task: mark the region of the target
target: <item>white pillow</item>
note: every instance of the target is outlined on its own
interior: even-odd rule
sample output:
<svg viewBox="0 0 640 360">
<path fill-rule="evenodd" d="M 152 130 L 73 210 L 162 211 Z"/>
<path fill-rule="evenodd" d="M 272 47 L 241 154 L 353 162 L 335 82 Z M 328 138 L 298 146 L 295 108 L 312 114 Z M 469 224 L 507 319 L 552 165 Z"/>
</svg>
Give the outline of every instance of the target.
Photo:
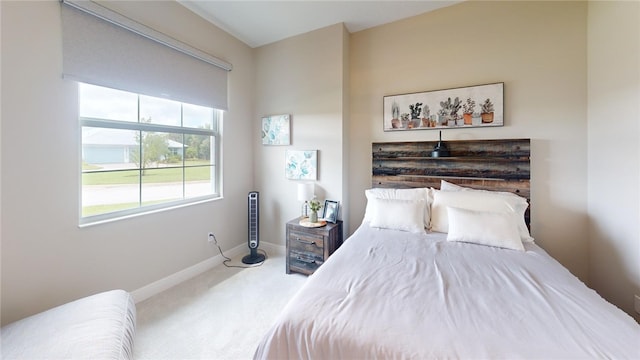
<svg viewBox="0 0 640 360">
<path fill-rule="evenodd" d="M 474 189 L 453 184 L 444 180 L 441 180 L 440 191 L 463 191 L 478 192 L 483 194 L 501 196 L 509 197 L 513 199 L 513 203 L 518 205 L 522 204 L 523 199 L 526 203 L 526 199 L 523 198 L 513 193 Z M 528 202 L 526 207 L 525 207 L 522 213 L 522 219 L 518 221 L 518 228 L 521 239 L 524 242 L 534 242 L 534 238 L 531 237 L 529 230 L 524 219 L 524 213 L 528 207 Z"/>
<path fill-rule="evenodd" d="M 433 189 L 433 203 L 431 209 L 431 231 L 448 233 L 448 217 L 447 208 L 448 206 L 461 208 L 471 210 L 497 212 L 506 213 L 510 214 L 512 220 L 519 230 L 521 240 L 525 241 L 522 235 L 522 227 L 524 227 L 528 236 L 528 230 L 524 221 L 524 213 L 528 206 L 527 201 L 523 198 L 516 196 L 506 196 L 493 193 L 489 191 L 485 192 L 477 191 L 441 191 Z"/>
<path fill-rule="evenodd" d="M 469 210 L 453 207 L 447 207 L 449 224 L 449 231 L 447 237 L 447 241 L 465 242 L 491 246 L 521 251 L 524 251 L 517 227 L 508 213 L 500 212 L 493 212 Z"/>
<path fill-rule="evenodd" d="M 365 190 L 365 194 L 367 199 L 367 204 L 363 221 L 371 221 L 377 209 L 372 199 L 388 199 L 411 200 L 424 200 L 425 207 L 423 211 L 424 215 L 424 226 L 426 229 L 429 225 L 430 217 L 430 213 L 429 211 L 432 198 L 430 189 L 424 188 L 400 189 L 390 188 L 373 188 Z"/>
<path fill-rule="evenodd" d="M 424 219 L 425 199 L 416 200 L 384 199 L 373 198 L 371 202 L 373 203 L 376 209 L 369 225 L 373 227 L 406 231 L 416 233 L 424 233 Z"/>
<path fill-rule="evenodd" d="M 499 195 L 510 196 L 521 198 L 521 197 L 512 192 L 490 191 L 492 190 L 476 189 L 462 186 L 448 182 L 444 180 L 441 180 L 441 184 L 440 189 L 442 191 L 473 191 L 478 192 L 495 194 Z"/>
<path fill-rule="evenodd" d="M 466 189 L 469 190 L 473 190 L 473 189 L 465 187 L 448 182 L 444 180 L 441 180 L 440 190 L 443 191 L 461 191 Z"/>
</svg>

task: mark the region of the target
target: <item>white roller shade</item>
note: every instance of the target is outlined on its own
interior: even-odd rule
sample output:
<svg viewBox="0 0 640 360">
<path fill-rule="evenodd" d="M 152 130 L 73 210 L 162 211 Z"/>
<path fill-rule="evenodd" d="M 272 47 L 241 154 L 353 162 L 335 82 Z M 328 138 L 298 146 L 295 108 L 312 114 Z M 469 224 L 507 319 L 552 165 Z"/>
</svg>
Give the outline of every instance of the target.
<svg viewBox="0 0 640 360">
<path fill-rule="evenodd" d="M 165 98 L 192 104 L 227 110 L 227 72 L 233 68 L 230 64 L 176 40 L 90 1 L 63 0 L 64 5 L 61 5 L 63 30 L 63 76 L 74 80 L 147 95 Z"/>
</svg>

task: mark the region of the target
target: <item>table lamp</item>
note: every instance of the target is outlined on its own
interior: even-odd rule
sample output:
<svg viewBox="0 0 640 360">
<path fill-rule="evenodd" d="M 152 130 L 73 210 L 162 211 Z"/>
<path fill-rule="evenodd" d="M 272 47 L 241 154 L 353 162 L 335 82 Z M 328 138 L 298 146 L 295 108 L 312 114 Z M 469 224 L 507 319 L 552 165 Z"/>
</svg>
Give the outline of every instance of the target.
<svg viewBox="0 0 640 360">
<path fill-rule="evenodd" d="M 303 202 L 301 214 L 302 217 L 308 217 L 308 200 L 314 196 L 315 188 L 314 183 L 299 183 L 297 190 L 297 197 L 298 201 L 302 201 Z"/>
</svg>

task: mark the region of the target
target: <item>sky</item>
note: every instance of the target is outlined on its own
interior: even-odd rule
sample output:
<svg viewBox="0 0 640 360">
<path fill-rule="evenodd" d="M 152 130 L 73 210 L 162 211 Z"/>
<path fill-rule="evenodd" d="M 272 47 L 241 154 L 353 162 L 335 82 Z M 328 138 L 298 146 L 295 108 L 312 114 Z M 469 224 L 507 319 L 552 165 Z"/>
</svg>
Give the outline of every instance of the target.
<svg viewBox="0 0 640 360">
<path fill-rule="evenodd" d="M 214 109 L 201 106 L 180 103 L 176 101 L 136 94 L 124 91 L 80 83 L 79 88 L 80 117 L 125 121 L 130 122 L 138 122 L 138 100 L 140 107 L 140 119 L 151 119 L 151 123 L 155 124 L 199 128 L 213 128 L 213 115 Z M 183 114 L 182 123 L 181 125 L 181 110 Z"/>
</svg>

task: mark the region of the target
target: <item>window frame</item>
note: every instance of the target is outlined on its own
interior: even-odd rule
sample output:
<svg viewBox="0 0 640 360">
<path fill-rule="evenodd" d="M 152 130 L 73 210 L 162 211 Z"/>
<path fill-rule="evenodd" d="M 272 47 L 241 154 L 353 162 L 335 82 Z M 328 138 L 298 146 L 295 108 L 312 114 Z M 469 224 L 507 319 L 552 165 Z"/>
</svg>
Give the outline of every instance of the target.
<svg viewBox="0 0 640 360">
<path fill-rule="evenodd" d="M 149 214 L 216 200 L 222 198 L 221 133 L 221 124 L 225 111 L 213 108 L 212 129 L 167 125 L 141 122 L 138 115 L 138 122 L 104 119 L 78 116 L 80 153 L 78 162 L 79 166 L 79 225 L 81 227 L 116 221 L 141 215 Z M 183 195 L 182 199 L 166 201 L 159 204 L 149 205 L 142 205 L 141 200 L 143 181 L 141 176 L 139 180 L 139 207 L 88 216 L 83 216 L 83 173 L 83 145 L 82 129 L 86 127 L 137 131 L 145 132 L 174 133 L 172 134 L 207 136 L 211 137 L 211 155 L 210 164 L 212 168 L 212 177 L 210 181 L 214 183 L 213 193 L 205 195 L 184 198 L 185 178 L 182 179 Z M 184 175 L 185 169 L 198 166 L 185 166 L 184 155 L 182 164 L 173 167 L 182 169 Z M 140 108 L 139 98 L 142 94 L 129 92 L 138 96 L 138 112 Z M 144 171 L 142 165 L 138 164 L 137 168 L 132 170 Z M 181 109 L 181 124 L 183 121 L 183 113 Z M 77 83 L 79 87 L 83 83 Z"/>
</svg>

